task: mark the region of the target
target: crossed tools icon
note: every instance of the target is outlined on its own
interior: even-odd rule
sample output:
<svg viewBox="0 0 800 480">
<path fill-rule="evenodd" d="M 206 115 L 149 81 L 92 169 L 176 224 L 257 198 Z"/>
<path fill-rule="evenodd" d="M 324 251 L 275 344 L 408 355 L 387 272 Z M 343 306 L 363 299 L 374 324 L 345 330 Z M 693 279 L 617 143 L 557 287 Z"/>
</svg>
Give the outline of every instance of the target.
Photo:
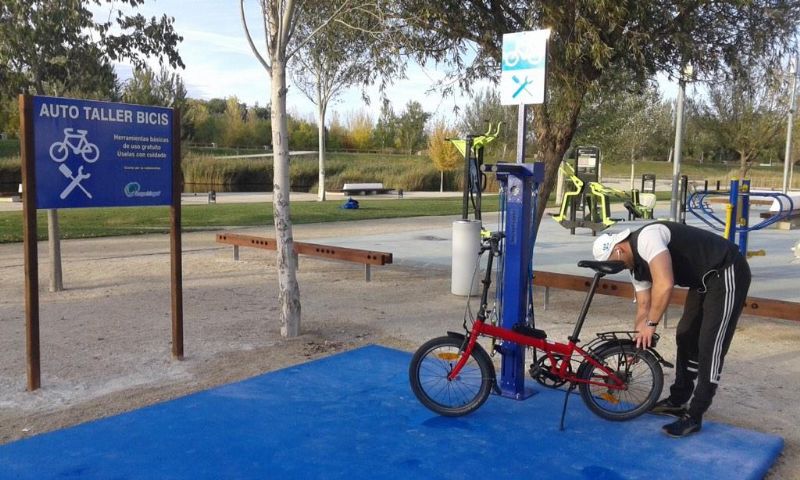
<svg viewBox="0 0 800 480">
<path fill-rule="evenodd" d="M 72 180 L 66 188 L 61 192 L 60 197 L 63 200 L 77 187 L 83 191 L 90 200 L 92 196 L 90 192 L 86 190 L 80 182 L 91 177 L 91 173 L 83 173 L 83 165 L 79 167 L 77 176 L 73 176 L 72 172 L 66 164 L 61 164 L 59 167 L 59 171 L 66 177 Z"/>
</svg>

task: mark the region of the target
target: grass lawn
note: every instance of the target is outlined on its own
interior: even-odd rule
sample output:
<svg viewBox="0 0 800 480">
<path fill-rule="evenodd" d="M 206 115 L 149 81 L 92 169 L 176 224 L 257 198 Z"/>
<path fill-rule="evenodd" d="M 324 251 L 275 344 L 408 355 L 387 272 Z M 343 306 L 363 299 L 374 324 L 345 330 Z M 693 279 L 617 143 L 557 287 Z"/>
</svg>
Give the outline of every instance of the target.
<svg viewBox="0 0 800 480">
<path fill-rule="evenodd" d="M 356 210 L 345 210 L 338 207 L 344 202 L 340 200 L 321 202 L 292 202 L 292 222 L 296 224 L 423 216 L 456 215 L 461 212 L 462 198 L 435 199 L 359 200 L 360 208 Z M 63 239 L 169 232 L 169 207 L 123 208 L 64 209 L 59 211 L 59 225 Z M 273 226 L 272 205 L 264 203 L 245 204 L 220 204 L 183 206 L 182 211 L 182 223 L 184 231 L 241 226 Z M 22 212 L 0 212 L 0 243 L 22 242 Z M 37 235 L 40 240 L 47 239 L 47 226 L 46 211 L 41 210 L 37 216 Z M 483 210 L 489 212 L 498 210 L 498 195 L 483 196 Z"/>
</svg>

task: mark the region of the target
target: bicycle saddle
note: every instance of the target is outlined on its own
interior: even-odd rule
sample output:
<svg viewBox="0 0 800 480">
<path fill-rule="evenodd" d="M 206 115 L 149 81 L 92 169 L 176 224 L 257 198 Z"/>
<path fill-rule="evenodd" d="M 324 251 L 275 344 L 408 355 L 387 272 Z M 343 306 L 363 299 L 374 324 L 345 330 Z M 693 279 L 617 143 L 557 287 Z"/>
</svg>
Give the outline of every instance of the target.
<svg viewBox="0 0 800 480">
<path fill-rule="evenodd" d="M 584 268 L 590 268 L 599 273 L 608 274 L 614 274 L 620 272 L 625 269 L 625 264 L 621 261 L 602 261 L 580 260 L 577 265 Z"/>
</svg>

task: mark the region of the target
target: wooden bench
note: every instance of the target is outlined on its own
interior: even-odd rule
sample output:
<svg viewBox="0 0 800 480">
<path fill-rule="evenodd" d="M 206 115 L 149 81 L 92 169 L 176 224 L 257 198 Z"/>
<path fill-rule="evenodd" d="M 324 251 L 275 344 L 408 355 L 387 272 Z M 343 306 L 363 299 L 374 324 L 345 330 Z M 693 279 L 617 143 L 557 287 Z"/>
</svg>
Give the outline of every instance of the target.
<svg viewBox="0 0 800 480">
<path fill-rule="evenodd" d="M 334 260 L 346 261 L 364 264 L 365 268 L 365 279 L 368 283 L 371 279 L 371 265 L 384 265 L 393 263 L 393 257 L 392 253 L 364 250 L 294 241 L 294 256 L 299 254 Z M 268 250 L 277 250 L 277 243 L 275 239 L 264 237 L 227 232 L 223 232 L 216 235 L 216 242 L 233 245 L 234 249 L 233 254 L 234 260 L 239 260 L 239 246 L 258 248 Z"/>
<path fill-rule="evenodd" d="M 800 210 L 792 210 L 786 218 L 775 223 L 775 227 L 780 230 L 792 230 L 800 227 Z M 760 218 L 765 219 L 771 218 L 778 214 L 776 212 L 760 212 Z"/>
<path fill-rule="evenodd" d="M 742 314 L 782 319 L 800 321 L 800 303 L 756 297 L 748 297 Z M 533 285 L 545 287 L 545 310 L 549 297 L 549 287 L 586 292 L 590 289 L 592 278 L 575 275 L 540 271 L 535 271 Z M 633 285 L 628 281 L 621 281 L 601 279 L 595 293 L 634 299 Z M 684 305 L 688 289 L 683 288 L 674 288 L 670 300 L 670 304 Z"/>
</svg>

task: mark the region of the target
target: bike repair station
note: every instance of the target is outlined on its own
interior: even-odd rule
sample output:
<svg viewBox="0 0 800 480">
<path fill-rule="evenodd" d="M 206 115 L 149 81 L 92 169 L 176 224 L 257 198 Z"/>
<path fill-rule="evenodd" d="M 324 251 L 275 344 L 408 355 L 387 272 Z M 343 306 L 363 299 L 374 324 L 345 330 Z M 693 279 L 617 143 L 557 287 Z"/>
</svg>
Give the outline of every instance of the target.
<svg viewBox="0 0 800 480">
<path fill-rule="evenodd" d="M 643 176 L 641 188 L 627 192 L 602 185 L 602 151 L 596 146 L 579 146 L 561 168 L 568 187 L 558 214 L 535 227 L 545 169 L 543 163 L 526 163 L 524 138 L 530 121 L 528 105 L 544 103 L 548 29 L 503 35 L 501 103 L 518 107 L 516 163 L 484 164 L 484 149 L 499 135 L 501 126 L 492 124 L 485 132 L 453 141 L 464 157 L 465 177 L 461 218 L 451 224 L 449 218 L 426 231 L 394 231 L 341 240 L 390 244 L 409 256 L 428 255 L 413 268 L 451 268 L 451 294 L 468 298 L 482 294 L 478 317 L 491 338 L 504 338 L 484 351 L 468 327 L 472 313 L 468 305 L 462 324 L 468 335 L 448 330 L 438 339 L 453 348 L 433 358 L 449 382 L 473 381 L 485 396 L 465 414 L 457 409 L 438 414 L 417 392 L 427 386 L 417 379 L 426 372 L 420 354 L 376 345 L 363 346 L 129 411 L 0 445 L 0 479 L 83 478 L 169 478 L 452 479 L 477 478 L 654 479 L 763 478 L 785 447 L 783 437 L 713 421 L 704 421 L 702 433 L 675 441 L 659 431 L 665 419 L 645 413 L 651 404 L 616 418 L 586 399 L 589 386 L 579 391 L 586 406 L 566 407 L 577 379 L 600 390 L 591 395 L 611 409 L 629 407 L 619 394 L 629 389 L 627 365 L 645 363 L 656 374 L 666 362 L 647 350 L 631 351 L 629 332 L 611 332 L 575 348 L 594 291 L 620 296 L 630 309 L 630 294 L 598 283 L 601 276 L 624 274 L 622 262 L 589 262 L 591 238 L 622 219 L 611 218 L 611 199 L 624 202 L 630 220 L 655 218 L 655 176 Z M 106 163 L 102 154 L 94 171 L 95 149 L 112 151 L 111 144 L 90 147 L 101 132 L 66 131 L 61 123 L 54 124 L 34 166 L 34 144 L 28 122 L 26 158 L 26 209 L 36 206 L 35 176 L 58 187 L 43 189 L 52 205 L 63 206 L 62 192 L 71 206 L 117 205 L 119 201 L 157 204 L 140 170 L 107 197 L 96 183 Z M 566 350 L 535 326 L 533 287 L 538 273 L 533 265 L 546 265 L 562 275 L 589 267 L 596 272 L 594 278 L 574 276 L 561 284 L 587 293 Z M 742 251 L 747 250 L 747 233 L 763 225 L 749 226 L 746 221 L 754 193 L 747 182 L 731 184 L 730 192 L 706 191 L 688 197 L 687 181 L 681 180 L 684 205 L 731 239 L 738 235 Z M 179 173 L 179 111 L 163 128 L 169 135 L 174 172 L 162 189 L 174 201 L 177 259 L 172 276 L 180 280 L 180 192 L 171 188 Z M 495 176 L 500 186 L 497 231 L 488 232 L 480 208 L 487 175 Z M 36 211 L 26 210 L 26 245 L 35 271 Z M 175 357 L 182 356 L 182 289 L 174 303 Z M 507 339 L 529 339 L 528 344 L 548 353 L 526 369 L 527 346 Z M 430 328 L 431 316 L 411 319 L 405 316 L 385 328 L 403 328 L 407 320 L 415 328 Z M 38 346 L 38 292 L 32 288 L 35 314 L 27 316 Z M 468 347 L 480 357 L 481 373 L 466 367 Z M 488 252 L 496 266 L 481 274 L 481 253 Z M 113 149 L 135 155 L 133 136 Z M 725 204 L 725 219 L 713 215 L 714 196 Z M 568 367 L 573 351 L 581 355 L 582 367 L 575 372 Z M 788 212 L 796 211 L 791 199 L 772 196 Z M 612 351 L 622 367 L 608 367 L 603 356 Z M 494 274 L 494 305 L 489 305 L 488 290 Z M 650 386 L 657 399 L 664 375 Z M 33 111 L 31 98 L 21 103 L 29 118 Z M 499 375 L 495 376 L 491 355 L 499 354 Z M 759 300 L 748 297 L 749 312 L 757 310 Z M 73 168 L 61 169 L 62 158 L 70 157 Z M 590 229 L 591 235 L 576 235 L 578 228 Z M 452 329 L 457 331 L 461 318 L 452 318 Z M 555 376 L 555 360 L 565 366 Z M 190 367 L 181 367 L 179 375 L 190 375 Z M 403 307 L 417 298 L 398 299 Z M 41 396 L 61 394 L 44 388 Z M 36 284 L 36 273 L 25 279 Z M 381 288 L 372 281 L 365 289 Z"/>
</svg>

